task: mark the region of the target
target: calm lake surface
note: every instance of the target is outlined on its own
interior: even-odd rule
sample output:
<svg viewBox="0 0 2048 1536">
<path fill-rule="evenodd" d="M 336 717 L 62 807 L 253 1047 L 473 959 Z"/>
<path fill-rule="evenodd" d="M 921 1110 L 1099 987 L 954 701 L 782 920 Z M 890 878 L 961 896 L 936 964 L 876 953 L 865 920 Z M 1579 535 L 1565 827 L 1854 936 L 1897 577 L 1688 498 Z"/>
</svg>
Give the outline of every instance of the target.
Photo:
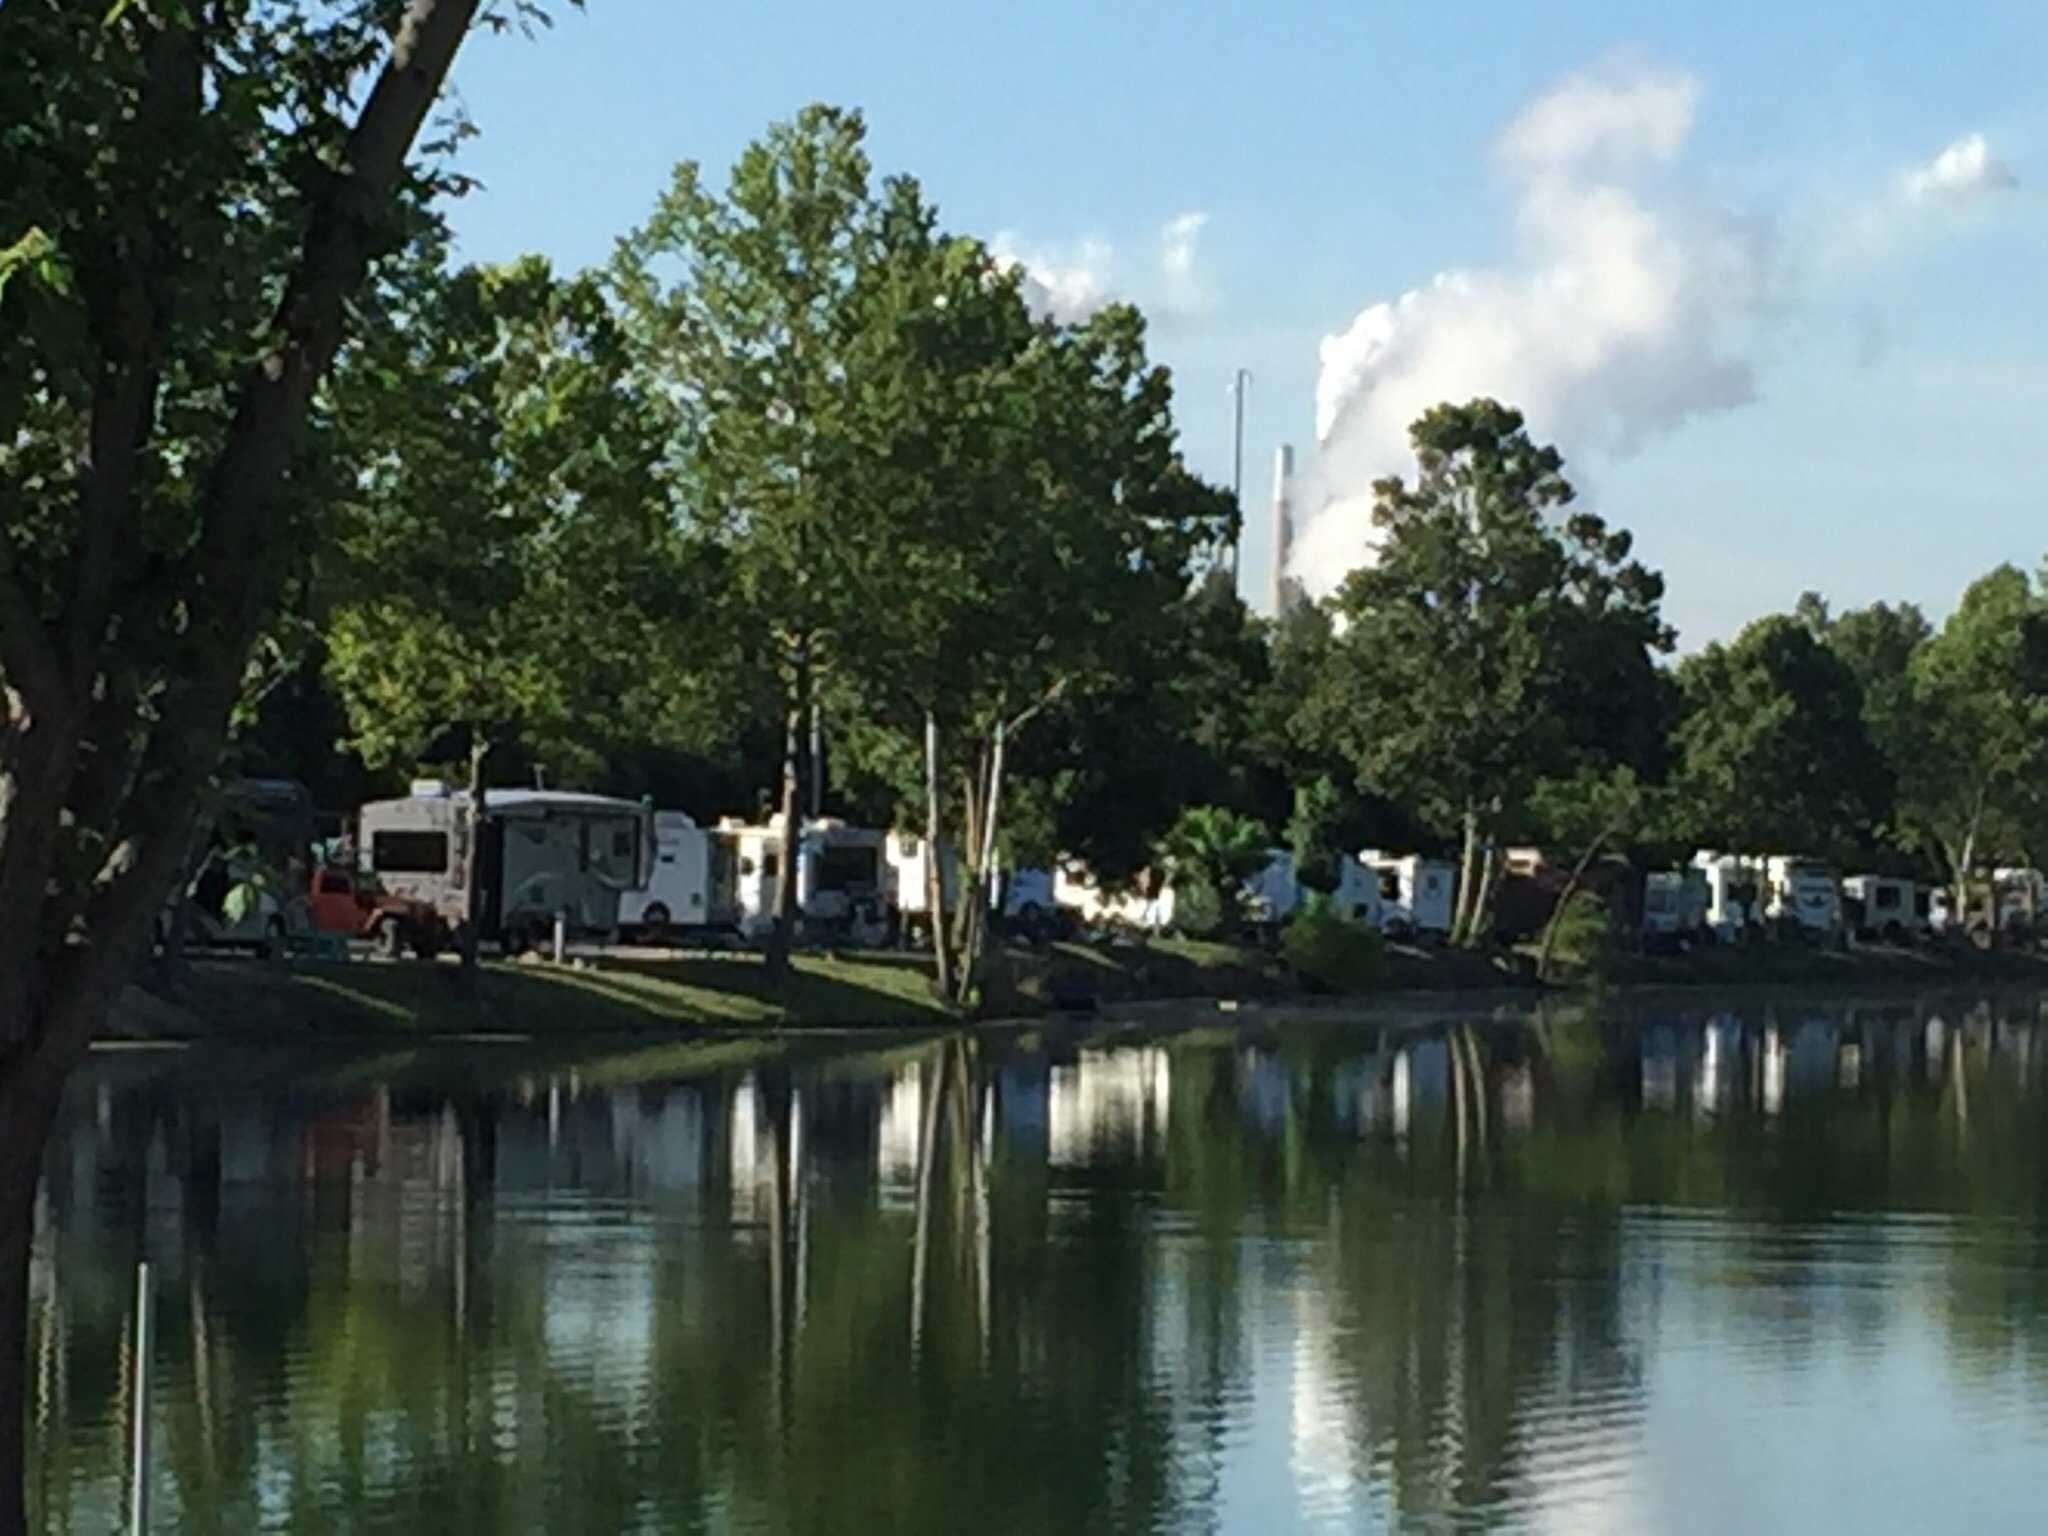
<svg viewBox="0 0 2048 1536">
<path fill-rule="evenodd" d="M 52 1153 L 40 1224 L 30 1368 L 37 1393 L 31 1494 L 50 1530 L 104 1535 L 121 1522 L 134 1261 L 156 1267 L 155 1528 L 188 1532 L 1138 1531 L 1974 1532 L 2048 1529 L 2048 1101 L 2038 997 L 1911 1003 L 1640 1006 L 1423 1021 L 1132 1031 L 664 1049 L 571 1064 L 505 1044 L 388 1060 L 236 1050 L 102 1055 L 80 1080 Z"/>
</svg>

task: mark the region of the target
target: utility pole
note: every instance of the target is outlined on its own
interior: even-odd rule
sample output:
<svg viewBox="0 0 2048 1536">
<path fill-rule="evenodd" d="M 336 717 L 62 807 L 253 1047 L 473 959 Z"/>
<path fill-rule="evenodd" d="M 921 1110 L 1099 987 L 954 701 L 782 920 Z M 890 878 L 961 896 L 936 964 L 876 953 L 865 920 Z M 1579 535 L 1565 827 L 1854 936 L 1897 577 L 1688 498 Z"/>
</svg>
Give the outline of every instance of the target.
<svg viewBox="0 0 2048 1536">
<path fill-rule="evenodd" d="M 1248 370 L 1239 367 L 1234 373 L 1232 385 L 1233 403 L 1233 422 L 1232 489 L 1233 503 L 1238 519 L 1238 528 L 1231 538 L 1228 564 L 1234 590 L 1239 577 L 1239 555 L 1244 514 L 1243 491 L 1243 466 L 1246 399 L 1252 376 Z"/>
</svg>

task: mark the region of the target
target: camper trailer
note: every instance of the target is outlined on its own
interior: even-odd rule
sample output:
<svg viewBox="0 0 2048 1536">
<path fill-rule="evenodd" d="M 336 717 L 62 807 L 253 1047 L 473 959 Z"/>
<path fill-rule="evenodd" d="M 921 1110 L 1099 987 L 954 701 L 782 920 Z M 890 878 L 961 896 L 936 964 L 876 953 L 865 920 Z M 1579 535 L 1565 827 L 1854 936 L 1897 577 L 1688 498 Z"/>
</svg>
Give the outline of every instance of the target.
<svg viewBox="0 0 2048 1536">
<path fill-rule="evenodd" d="M 1754 861 L 1741 856 L 1702 850 L 1694 856 L 1693 867 L 1705 881 L 1707 893 L 1706 928 L 1721 942 L 1731 942 L 1761 932 L 1764 919 L 1762 874 Z"/>
<path fill-rule="evenodd" d="M 648 883 L 655 842 L 651 812 L 635 802 L 588 794 L 535 790 L 499 790 L 487 794 L 480 850 L 483 938 L 497 940 L 513 953 L 542 943 L 560 917 L 572 934 L 610 933 L 619 927 L 622 897 Z M 447 939 L 465 921 L 470 832 L 470 797 L 438 780 L 417 781 L 407 798 L 365 804 L 359 815 L 359 859 L 385 896 L 406 904 L 414 923 L 440 932 L 417 935 L 416 949 Z"/>
<path fill-rule="evenodd" d="M 885 880 L 884 897 L 890 913 L 904 935 L 928 937 L 930 924 L 930 888 L 932 843 L 913 833 L 890 831 L 884 841 Z M 949 844 L 939 844 L 939 867 L 942 905 L 949 916 L 957 910 L 964 878 L 959 860 Z"/>
<path fill-rule="evenodd" d="M 1831 932 L 1839 927 L 1841 916 L 1838 884 L 1831 870 L 1820 861 L 1794 856 L 1774 855 L 1764 861 L 1765 891 L 1764 911 L 1768 921 L 1809 934 Z"/>
<path fill-rule="evenodd" d="M 1842 881 L 1845 924 L 1862 940 L 1899 943 L 1925 930 L 1926 919 L 1921 907 L 1921 894 L 1913 880 L 1876 875 L 1856 875 Z"/>
<path fill-rule="evenodd" d="M 686 934 L 706 934 L 718 928 L 713 908 L 713 894 L 720 884 L 720 873 L 715 867 L 727 853 L 723 844 L 685 812 L 657 810 L 653 819 L 654 854 L 646 882 L 620 898 L 619 927 L 653 942 Z"/>
<path fill-rule="evenodd" d="M 829 819 L 806 822 L 798 838 L 796 908 L 803 927 L 812 934 L 841 935 L 860 943 L 880 943 L 886 936 L 890 880 L 883 832 Z M 728 818 L 720 822 L 714 835 L 725 851 L 720 861 L 721 878 L 712 895 L 713 922 L 732 926 L 749 939 L 765 938 L 775 921 L 782 839 L 780 817 L 756 826 Z"/>
<path fill-rule="evenodd" d="M 1366 849 L 1358 854 L 1359 863 L 1378 880 L 1380 899 L 1380 921 L 1383 931 L 1394 938 L 1448 935 L 1453 924 L 1456 876 L 1453 865 L 1412 855 L 1397 856 Z"/>
<path fill-rule="evenodd" d="M 1054 873 L 1053 890 L 1057 906 L 1084 926 L 1150 932 L 1161 932 L 1172 924 L 1176 904 L 1171 886 L 1163 885 L 1154 894 L 1147 894 L 1146 882 L 1142 877 L 1137 887 L 1116 891 L 1105 890 L 1083 865 L 1065 863 Z"/>
<path fill-rule="evenodd" d="M 1648 947 L 1680 947 L 1707 934 L 1710 899 L 1708 879 L 1700 870 L 1654 871 L 1644 876 L 1642 933 Z"/>
</svg>

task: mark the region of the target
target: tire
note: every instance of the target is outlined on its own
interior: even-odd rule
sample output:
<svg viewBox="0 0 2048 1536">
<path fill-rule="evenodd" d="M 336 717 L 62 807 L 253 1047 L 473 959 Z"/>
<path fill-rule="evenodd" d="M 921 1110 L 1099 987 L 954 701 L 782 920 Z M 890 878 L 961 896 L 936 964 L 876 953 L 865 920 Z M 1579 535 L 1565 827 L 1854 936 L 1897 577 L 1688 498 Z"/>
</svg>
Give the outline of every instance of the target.
<svg viewBox="0 0 2048 1536">
<path fill-rule="evenodd" d="M 664 945 L 670 943 L 669 926 L 672 920 L 669 910 L 664 903 L 657 902 L 648 907 L 641 917 L 640 935 L 644 943 Z"/>
<path fill-rule="evenodd" d="M 405 946 L 405 931 L 403 921 L 394 914 L 388 914 L 379 920 L 374 930 L 374 952 L 381 958 L 395 961 L 403 957 Z"/>
<path fill-rule="evenodd" d="M 258 957 L 267 960 L 275 957 L 284 950 L 287 937 L 287 929 L 283 917 L 279 915 L 267 919 L 263 937 L 257 945 Z"/>
<path fill-rule="evenodd" d="M 505 930 L 502 940 L 502 948 L 506 958 L 517 959 L 527 952 L 532 946 L 532 937 L 525 925 L 512 925 Z"/>
<path fill-rule="evenodd" d="M 1902 944 L 1905 939 L 1905 932 L 1902 924 L 1895 920 L 1884 925 L 1881 936 L 1884 943 L 1895 946 Z"/>
</svg>

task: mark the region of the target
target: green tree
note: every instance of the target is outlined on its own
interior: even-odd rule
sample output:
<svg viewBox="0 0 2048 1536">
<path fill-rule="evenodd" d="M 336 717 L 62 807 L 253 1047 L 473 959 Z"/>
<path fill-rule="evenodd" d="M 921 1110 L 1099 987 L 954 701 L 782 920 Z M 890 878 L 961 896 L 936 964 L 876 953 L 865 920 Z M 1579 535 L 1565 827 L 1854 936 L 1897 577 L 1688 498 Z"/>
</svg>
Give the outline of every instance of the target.
<svg viewBox="0 0 2048 1536">
<path fill-rule="evenodd" d="M 1738 853 L 1806 853 L 1844 860 L 1866 847 L 1890 799 L 1889 772 L 1864 726 L 1862 694 L 1847 664 L 1799 619 L 1779 614 L 1753 622 L 1732 643 L 1717 643 L 1686 659 L 1677 670 L 1682 713 L 1674 734 L 1676 807 L 1686 823 L 1682 831 L 1693 842 Z"/>
<path fill-rule="evenodd" d="M 1586 764 L 1628 761 L 1652 752 L 1661 691 L 1653 658 L 1671 644 L 1660 614 L 1662 579 L 1632 558 L 1630 535 L 1577 508 L 1557 451 L 1531 442 L 1519 413 L 1490 400 L 1431 409 L 1412 430 L 1419 472 L 1412 484 L 1393 477 L 1376 486 L 1377 549 L 1333 601 L 1338 620 L 1297 728 L 1337 745 L 1363 782 L 1403 796 L 1428 822 L 1457 829 L 1463 842 L 1455 938 L 1472 943 L 1486 930 L 1499 835 L 1525 821 L 1528 796 L 1538 780 Z"/>
<path fill-rule="evenodd" d="M 193 811 L 218 757 L 248 656 L 279 585 L 305 423 L 356 301 L 379 301 L 365 275 L 415 228 L 446 179 L 407 165 L 452 60 L 479 15 L 479 0 L 289 6 L 233 0 L 210 6 L 22 0 L 0 9 L 0 92 L 10 123 L 0 142 L 0 248 L 15 252 L 0 301 L 0 644 L 6 720 L 0 748 L 0 1162 L 0 1533 L 20 1532 L 22 1331 L 31 1213 L 41 1148 L 64 1080 L 133 971 L 184 854 Z"/>
<path fill-rule="evenodd" d="M 1543 933 L 1538 960 L 1538 976 L 1548 978 L 1559 941 L 1571 919 L 1572 905 L 1583 889 L 1587 874 L 1599 859 L 1626 846 L 1662 819 L 1663 796 L 1627 764 L 1603 769 L 1581 767 L 1570 775 L 1541 781 L 1532 793 L 1530 810 L 1547 844 L 1566 850 L 1573 861 Z"/>
<path fill-rule="evenodd" d="M 1920 723 L 1901 774 L 1899 816 L 1903 826 L 1935 851 L 1962 902 L 1962 884 L 1986 853 L 2027 854 L 2040 821 L 2048 763 L 2048 606 L 2022 571 L 2008 564 L 1974 581 L 1942 628 L 1915 650 L 1910 666 L 1911 710 Z"/>
<path fill-rule="evenodd" d="M 651 661 L 683 670 L 675 639 L 704 620 L 658 474 L 659 418 L 636 389 L 630 357 L 596 278 L 556 278 L 537 257 L 429 282 L 407 324 L 390 330 L 391 355 L 361 358 L 337 380 L 337 410 L 350 437 L 377 446 L 339 510 L 326 670 L 347 712 L 352 746 L 374 767 L 412 767 L 438 748 L 467 751 L 469 915 L 463 945 L 466 984 L 473 985 L 482 895 L 477 854 L 487 805 L 487 763 L 494 748 L 514 748 L 563 770 L 593 769 L 605 742 L 622 734 L 654 735 L 655 720 L 620 708 Z"/>
<path fill-rule="evenodd" d="M 1160 862 L 1180 901 L 1214 897 L 1222 930 L 1230 934 L 1240 930 L 1244 920 L 1245 883 L 1265 868 L 1272 856 L 1270 830 L 1251 818 L 1222 806 L 1196 806 L 1185 809 L 1159 844 Z"/>
<path fill-rule="evenodd" d="M 1917 698 L 1914 677 L 1916 660 L 1933 631 L 1921 610 L 1912 604 L 1875 603 L 1832 616 L 1817 596 L 1809 593 L 1800 600 L 1799 613 L 1816 635 L 1843 661 L 1857 681 L 1865 730 L 1902 794 L 1927 773 L 1929 753 L 1936 743 L 1935 724 Z M 1924 845 L 1925 833 L 1902 820 L 1902 806 L 1895 801 L 1885 817 L 1885 835 L 1905 853 L 1917 853 Z"/>
<path fill-rule="evenodd" d="M 743 150 L 722 193 L 708 189 L 695 162 L 681 164 L 648 222 L 622 242 L 611 273 L 645 370 L 659 396 L 672 404 L 670 465 L 682 502 L 727 555 L 741 623 L 771 638 L 782 705 L 780 811 L 783 827 L 770 965 L 786 967 L 796 914 L 796 853 L 801 828 L 807 743 L 820 684 L 842 660 L 845 630 L 864 611 L 871 482 L 889 453 L 863 405 L 869 300 L 897 218 L 912 216 L 916 192 L 905 182 L 875 191 L 859 114 L 814 105 Z"/>
</svg>

